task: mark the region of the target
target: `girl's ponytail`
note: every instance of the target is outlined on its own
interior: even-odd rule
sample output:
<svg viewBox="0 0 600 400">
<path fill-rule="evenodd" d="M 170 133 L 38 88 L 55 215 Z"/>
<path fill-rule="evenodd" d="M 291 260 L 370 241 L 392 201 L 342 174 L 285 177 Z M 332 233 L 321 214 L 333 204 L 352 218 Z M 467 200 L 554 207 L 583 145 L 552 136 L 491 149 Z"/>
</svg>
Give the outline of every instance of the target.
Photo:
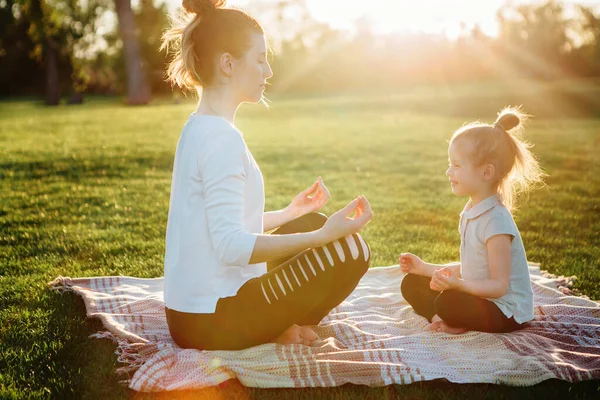
<svg viewBox="0 0 600 400">
<path fill-rule="evenodd" d="M 532 145 L 522 140 L 523 126 L 528 117 L 518 108 L 513 108 L 509 107 L 504 109 L 498 114 L 498 118 L 494 124 L 494 129 L 500 132 L 493 132 L 505 136 L 512 154 L 507 154 L 503 158 L 508 162 L 502 163 L 507 165 L 499 171 L 502 177 L 499 183 L 499 191 L 502 197 L 504 205 L 510 210 L 514 209 L 516 197 L 521 193 L 527 192 L 532 188 L 541 183 L 544 174 L 536 158 L 530 150 Z"/>
</svg>

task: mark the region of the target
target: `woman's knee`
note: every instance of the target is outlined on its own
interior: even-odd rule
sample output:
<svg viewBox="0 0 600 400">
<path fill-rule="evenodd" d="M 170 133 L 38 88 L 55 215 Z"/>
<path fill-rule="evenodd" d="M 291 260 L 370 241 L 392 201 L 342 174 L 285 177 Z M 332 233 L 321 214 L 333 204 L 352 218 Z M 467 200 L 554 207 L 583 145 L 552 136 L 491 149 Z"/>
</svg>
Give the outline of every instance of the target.
<svg viewBox="0 0 600 400">
<path fill-rule="evenodd" d="M 327 218 L 324 214 L 318 213 L 308 213 L 289 222 L 277 229 L 274 233 L 279 234 L 301 233 L 314 231 L 319 229 L 325 225 Z"/>
<path fill-rule="evenodd" d="M 308 229 L 312 231 L 322 228 L 324 226 L 328 219 L 326 215 L 321 213 L 309 213 L 299 218 Z"/>
<path fill-rule="evenodd" d="M 360 234 L 356 233 L 339 239 L 326 245 L 325 248 L 329 249 L 333 249 L 339 261 L 344 267 L 346 271 L 350 269 L 355 272 L 358 277 L 362 277 L 367 271 L 370 266 L 371 256 L 371 251 L 369 245 Z"/>
</svg>

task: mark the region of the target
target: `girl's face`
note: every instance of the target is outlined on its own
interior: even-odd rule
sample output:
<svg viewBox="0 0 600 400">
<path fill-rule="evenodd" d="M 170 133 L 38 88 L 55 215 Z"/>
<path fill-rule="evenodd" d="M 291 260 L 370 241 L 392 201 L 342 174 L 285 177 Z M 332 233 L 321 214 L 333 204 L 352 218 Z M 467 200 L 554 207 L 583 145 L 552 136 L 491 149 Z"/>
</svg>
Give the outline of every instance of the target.
<svg viewBox="0 0 600 400">
<path fill-rule="evenodd" d="M 468 157 L 470 144 L 465 142 L 459 143 L 453 141 L 450 146 L 448 151 L 449 161 L 449 167 L 445 173 L 449 178 L 453 193 L 458 196 L 471 196 L 484 190 L 488 183 L 484 179 L 484 168 L 475 166 L 470 162 Z"/>
<path fill-rule="evenodd" d="M 236 61 L 236 66 L 234 74 L 234 80 L 239 98 L 240 102 L 247 102 L 256 103 L 262 100 L 267 81 L 273 74 L 267 59 L 267 47 L 264 35 L 256 33 L 251 37 L 251 46 L 242 59 Z"/>
</svg>

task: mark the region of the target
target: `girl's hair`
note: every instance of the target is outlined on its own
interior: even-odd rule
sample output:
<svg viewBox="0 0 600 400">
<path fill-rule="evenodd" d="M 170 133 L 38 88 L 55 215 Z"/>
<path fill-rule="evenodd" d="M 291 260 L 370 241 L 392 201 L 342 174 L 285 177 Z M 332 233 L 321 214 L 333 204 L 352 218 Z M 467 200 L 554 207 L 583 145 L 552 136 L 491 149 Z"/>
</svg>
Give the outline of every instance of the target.
<svg viewBox="0 0 600 400">
<path fill-rule="evenodd" d="M 173 56 L 167 67 L 166 75 L 169 82 L 184 89 L 199 89 L 210 84 L 214 78 L 216 57 L 221 53 L 227 52 L 240 59 L 250 46 L 250 38 L 252 33 L 264 34 L 263 28 L 254 18 L 240 10 L 225 8 L 226 0 L 183 0 L 182 5 L 185 11 L 182 16 L 173 20 L 172 27 L 163 34 L 161 48 L 172 52 Z"/>
<path fill-rule="evenodd" d="M 493 125 L 483 124 L 479 122 L 470 123 L 456 131 L 450 140 L 450 144 L 459 141 L 468 140 L 471 145 L 470 160 L 476 165 L 490 164 L 494 165 L 497 176 L 498 191 L 502 198 L 503 204 L 512 212 L 515 208 L 515 200 L 519 193 L 528 191 L 533 187 L 539 184 L 543 184 L 542 180 L 545 175 L 535 157 L 530 150 L 532 145 L 522 140 L 523 125 L 528 116 L 522 112 L 520 108 L 508 107 L 501 111 Z"/>
</svg>

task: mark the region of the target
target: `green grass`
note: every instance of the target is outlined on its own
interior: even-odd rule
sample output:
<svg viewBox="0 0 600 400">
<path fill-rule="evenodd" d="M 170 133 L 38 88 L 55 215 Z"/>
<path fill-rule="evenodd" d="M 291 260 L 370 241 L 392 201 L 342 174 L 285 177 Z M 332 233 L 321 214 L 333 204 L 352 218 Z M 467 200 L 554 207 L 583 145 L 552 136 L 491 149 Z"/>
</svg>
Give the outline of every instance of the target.
<svg viewBox="0 0 600 400">
<path fill-rule="evenodd" d="M 96 321 L 86 320 L 82 300 L 71 294 L 60 295 L 47 289 L 46 283 L 59 275 L 76 277 L 119 274 L 146 277 L 161 276 L 172 164 L 177 138 L 194 103 L 176 105 L 166 102 L 142 108 L 126 108 L 116 101 L 101 99 L 80 106 L 47 108 L 28 101 L 0 102 L 0 398 L 45 397 L 125 398 L 168 397 L 136 394 L 119 384 L 114 343 L 86 337 L 101 328 Z M 463 122 L 478 118 L 491 122 L 502 105 L 520 102 L 514 91 L 497 86 L 466 86 L 461 88 L 413 89 L 393 96 L 375 95 L 311 98 L 275 98 L 269 111 L 259 106 L 244 106 L 236 121 L 265 176 L 268 210 L 282 207 L 321 174 L 334 196 L 324 211 L 330 214 L 357 195 L 365 193 L 374 207 L 375 219 L 362 231 L 373 249 L 373 266 L 395 264 L 400 251 L 411 251 L 434 263 L 459 259 L 458 215 L 466 199 L 453 197 L 444 174 L 447 165 L 446 140 Z M 532 193 L 515 215 L 530 259 L 542 263 L 542 268 L 559 275 L 577 275 L 576 288 L 593 299 L 600 300 L 600 131 L 599 106 L 578 112 L 568 96 L 548 96 L 558 90 L 550 86 L 542 96 L 538 86 L 523 95 L 525 106 L 539 115 L 525 132 L 548 175 L 547 188 Z M 182 398 L 338 399 L 560 397 L 596 398 L 600 390 L 600 380 L 575 384 L 549 381 L 527 389 L 490 385 L 461 385 L 439 382 L 377 388 L 346 386 L 340 388 L 307 390 L 268 390 L 250 389 L 231 383 L 216 389 L 180 394 Z M 583 98 L 598 98 L 599 89 L 592 93 L 587 84 Z"/>
</svg>

